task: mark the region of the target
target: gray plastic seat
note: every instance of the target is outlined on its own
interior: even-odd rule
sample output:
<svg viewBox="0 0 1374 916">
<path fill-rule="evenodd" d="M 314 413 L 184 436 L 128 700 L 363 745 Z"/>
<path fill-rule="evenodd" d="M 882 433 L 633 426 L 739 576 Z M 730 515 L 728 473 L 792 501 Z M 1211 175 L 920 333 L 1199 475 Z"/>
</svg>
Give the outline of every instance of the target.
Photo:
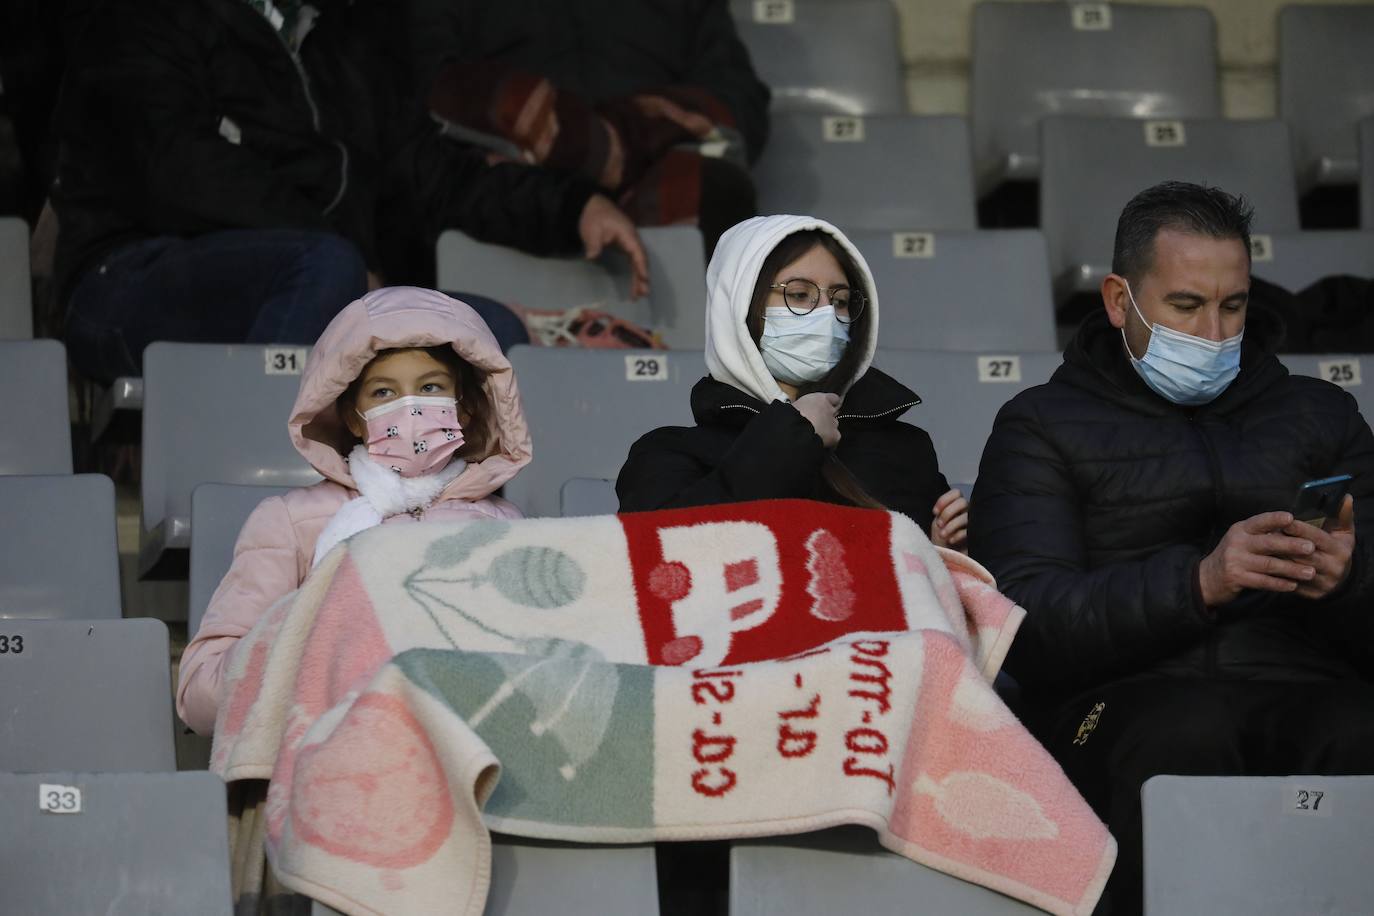
<svg viewBox="0 0 1374 916">
<path fill-rule="evenodd" d="M 769 142 L 753 169 L 760 214 L 810 214 L 851 229 L 977 229 L 972 163 L 967 120 L 959 117 L 900 115 L 854 117 L 805 114 L 774 114 Z"/>
<path fill-rule="evenodd" d="M 1374 835 L 1368 827 L 1374 817 L 1374 776 L 1199 777 L 1157 776 L 1145 782 L 1142 792 L 1144 855 L 1144 909 L 1146 914 L 1244 913 L 1248 916 L 1288 916 L 1292 914 L 1366 914 L 1374 897 Z"/>
<path fill-rule="evenodd" d="M 8 650 L 0 654 L 0 772 L 39 772 L 62 769 L 111 772 L 138 771 L 171 771 L 175 769 L 168 632 L 165 623 L 149 618 L 111 620 L 0 620 L 0 645 Z"/>
<path fill-rule="evenodd" d="M 1292 129 L 1299 183 L 1305 189 L 1314 185 L 1354 184 L 1358 179 L 1356 124 L 1374 113 L 1374 7 L 1363 5 L 1289 5 L 1280 10 L 1278 20 L 1279 113 Z"/>
<path fill-rule="evenodd" d="M 114 485 L 108 477 L 97 474 L 39 476 L 0 476 L 0 517 L 6 521 L 0 532 L 0 618 L 118 619 L 122 617 Z"/>
<path fill-rule="evenodd" d="M 189 562 L 189 587 L 188 634 L 194 636 L 198 631 L 201 619 L 212 595 L 231 565 L 234 547 L 243 525 L 254 509 L 266 498 L 287 492 L 292 488 L 280 487 L 206 483 L 195 486 L 191 499 L 191 532 Z"/>
<path fill-rule="evenodd" d="M 1360 184 L 1360 202 L 1361 224 L 1365 229 L 1374 230 L 1374 116 L 1363 120 L 1359 126 Z"/>
<path fill-rule="evenodd" d="M 68 401 L 67 373 L 65 347 L 54 339 L 0 341 L 0 389 L 12 394 L 7 409 L 7 428 L 0 436 L 0 475 L 21 474 L 33 475 L 70 474 L 73 468 Z"/>
<path fill-rule="evenodd" d="M 524 410 L 533 438 L 534 460 L 504 487 L 504 495 L 530 516 L 559 516 L 561 487 L 571 477 L 616 479 L 632 445 L 641 435 L 663 425 L 692 425 L 690 390 L 706 373 L 702 351 L 667 351 L 603 350 L 517 346 L 509 354 L 519 382 Z"/>
<path fill-rule="evenodd" d="M 1021 352 L 1012 350 L 978 353 L 879 349 L 873 364 L 916 392 L 923 402 L 903 415 L 902 420 L 925 429 L 932 437 L 940 469 L 952 486 L 964 486 L 975 482 L 983 449 L 1001 405 L 1022 390 L 1046 382 L 1063 358 L 1056 352 Z"/>
<path fill-rule="evenodd" d="M 156 342 L 146 347 L 144 361 L 145 397 L 143 433 L 141 574 L 150 573 L 168 549 L 186 549 L 190 542 L 192 490 L 202 482 L 302 487 L 321 478 L 293 447 L 287 431 L 287 421 L 298 390 L 305 348 Z M 270 354 L 295 353 L 296 375 L 265 372 Z"/>
<path fill-rule="evenodd" d="M 28 225 L 21 219 L 12 217 L 0 217 L 0 339 L 27 339 L 33 336 L 29 241 Z"/>
<path fill-rule="evenodd" d="M 639 230 L 649 263 L 651 293 L 647 299 L 629 300 L 630 275 L 628 260 L 617 250 L 611 250 L 596 263 L 580 257 L 542 258 L 507 247 L 479 242 L 456 230 L 448 230 L 440 236 L 437 249 L 439 285 L 441 289 L 479 294 L 504 302 L 536 309 L 560 309 L 589 305 L 660 333 L 666 345 L 676 348 L 700 348 L 704 343 L 705 261 L 700 230 L 689 226 L 647 227 Z"/>
<path fill-rule="evenodd" d="M 1364 360 L 1369 358 L 1369 354 L 1280 354 L 1280 362 L 1293 374 L 1320 378 L 1344 388 L 1355 398 L 1361 412 L 1369 420 L 1374 419 L 1374 359 L 1366 366 Z M 1363 383 L 1363 374 L 1366 370 L 1372 372 L 1370 384 Z"/>
<path fill-rule="evenodd" d="M 896 10 L 890 0 L 847 0 L 841 4 L 828 0 L 731 0 L 731 11 L 756 73 L 772 90 L 772 111 L 850 114 L 890 114 L 908 111 Z"/>
<path fill-rule="evenodd" d="M 1144 4 L 1093 4 L 985 2 L 974 6 L 971 84 L 971 108 L 979 183 L 985 190 L 1005 179 L 1035 179 L 1041 170 L 1037 122 L 1046 115 L 1149 118 L 1209 118 L 1221 116 L 1215 20 L 1211 12 L 1200 7 L 1155 6 Z"/>
<path fill-rule="evenodd" d="M 1042 177 L 1040 184 L 1041 229 L 1046 233 L 1058 300 L 1074 292 L 1094 292 L 1109 271 L 1116 224 L 1122 208 L 1137 193 L 1165 179 L 1212 184 L 1230 193 L 1244 195 L 1255 208 L 1254 233 L 1275 233 L 1299 230 L 1298 199 L 1287 126 L 1276 120 L 1143 121 L 1131 119 L 1103 119 L 1051 117 L 1041 120 Z"/>
<path fill-rule="evenodd" d="M 1042 911 L 986 888 L 924 866 L 882 848 L 870 828 L 842 827 L 821 832 L 732 843 L 730 873 L 730 916 L 826 916 L 837 913 L 875 914 L 922 913 L 968 916 L 1026 916 Z"/>
<path fill-rule="evenodd" d="M 1053 350 L 1056 345 L 1055 315 L 1047 249 L 1043 235 L 1037 230 L 1003 230 L 929 233 L 858 230 L 848 234 L 872 269 L 881 304 L 880 341 L 885 348 L 975 351 L 1002 348 L 1025 350 Z"/>
<path fill-rule="evenodd" d="M 1293 291 L 1298 291 L 1328 276 L 1349 275 L 1374 279 L 1374 231 L 1326 231 L 1308 230 L 1300 232 L 1274 233 L 1252 236 L 1252 274 Z"/>
<path fill-rule="evenodd" d="M 610 479 L 590 478 L 571 478 L 563 484 L 560 494 L 560 513 L 562 517 L 579 517 L 617 514 L 619 507 L 618 498 L 615 491 L 615 481 Z"/>
<path fill-rule="evenodd" d="M 0 772 L 0 862 L 4 862 L 4 911 L 11 916 L 54 914 L 122 916 L 230 916 L 232 907 L 225 784 L 211 773 L 99 773 L 47 772 L 28 776 Z M 38 809 L 40 796 L 66 803 L 75 800 L 72 794 L 41 792 L 44 785 L 78 788 L 81 794 L 79 813 L 54 814 Z"/>
</svg>

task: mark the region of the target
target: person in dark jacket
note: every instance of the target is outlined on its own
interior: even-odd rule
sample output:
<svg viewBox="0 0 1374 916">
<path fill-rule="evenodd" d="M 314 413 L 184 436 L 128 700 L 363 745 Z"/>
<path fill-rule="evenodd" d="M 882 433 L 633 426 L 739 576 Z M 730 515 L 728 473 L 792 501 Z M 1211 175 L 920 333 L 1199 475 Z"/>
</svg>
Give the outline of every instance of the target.
<svg viewBox="0 0 1374 916">
<path fill-rule="evenodd" d="M 706 359 L 710 375 L 694 385 L 691 401 L 696 427 L 664 427 L 644 435 L 633 446 L 616 484 L 622 512 L 774 498 L 802 498 L 897 510 L 913 518 L 940 545 L 960 547 L 966 539 L 967 501 L 945 482 L 929 434 L 898 419 L 921 400 L 912 391 L 870 365 L 876 348 L 879 308 L 872 277 L 862 256 L 835 226 L 807 216 L 774 216 L 749 219 L 724 233 L 708 268 Z"/>
<path fill-rule="evenodd" d="M 767 138 L 770 91 L 756 74 L 731 16 L 728 0 L 580 0 L 574 4 L 562 0 L 408 0 L 418 93 L 447 125 L 499 138 L 513 145 L 524 159 L 580 173 L 614 196 L 639 225 L 699 224 L 709 253 L 723 230 L 755 213 L 755 196 L 747 168 L 761 152 Z"/>
<path fill-rule="evenodd" d="M 647 273 L 636 233 L 628 219 L 589 182 L 513 163 L 489 165 L 483 153 L 447 140 L 408 93 L 395 49 L 403 47 L 394 11 L 381 0 L 315 0 L 314 5 L 266 0 L 111 0 L 92 11 L 68 74 L 58 112 L 59 173 L 53 200 L 61 223 L 56 270 L 60 295 L 67 304 L 67 337 L 72 360 L 84 373 L 101 380 L 138 371 L 143 346 L 154 340 L 312 343 L 336 311 L 379 282 L 432 285 L 433 244 L 442 228 L 457 227 L 482 240 L 549 255 L 616 244 L 629 252 L 642 282 Z"/>
<path fill-rule="evenodd" d="M 1121 852 L 1102 905 L 1110 913 L 1139 912 L 1141 905 L 1141 785 L 1152 775 L 1374 774 L 1374 686 L 1369 679 L 1374 636 L 1374 513 L 1358 509 L 1374 491 L 1374 437 L 1350 394 L 1322 380 L 1290 375 L 1273 355 L 1281 330 L 1264 311 L 1248 313 L 1250 208 L 1221 190 L 1168 182 L 1144 191 L 1127 204 L 1118 223 L 1112 272 L 1101 284 L 1105 311 L 1084 321 L 1050 382 L 1019 394 L 1001 409 L 984 452 L 972 502 L 970 551 L 1028 613 L 1005 666 L 1023 687 L 1028 721 L 1117 838 Z M 1351 494 L 1334 518 L 1308 525 L 1289 512 L 1304 480 L 1352 474 Z"/>
</svg>

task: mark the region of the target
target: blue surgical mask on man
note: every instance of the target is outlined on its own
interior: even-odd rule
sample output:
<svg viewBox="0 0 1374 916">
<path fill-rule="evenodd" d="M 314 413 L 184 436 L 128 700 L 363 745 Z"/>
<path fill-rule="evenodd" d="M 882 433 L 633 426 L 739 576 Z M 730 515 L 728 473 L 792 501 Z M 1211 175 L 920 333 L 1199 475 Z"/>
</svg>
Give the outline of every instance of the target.
<svg viewBox="0 0 1374 916">
<path fill-rule="evenodd" d="M 1131 351 L 1122 327 L 1122 338 L 1133 368 L 1146 384 L 1161 397 L 1181 406 L 1197 406 L 1211 402 L 1227 388 L 1239 374 L 1243 332 L 1221 341 L 1214 341 L 1190 335 L 1147 321 L 1136 304 L 1130 284 L 1125 282 L 1131 304 L 1141 321 L 1151 327 L 1151 337 L 1144 355 L 1138 360 Z"/>
<path fill-rule="evenodd" d="M 849 328 L 839 321 L 832 306 L 816 307 L 806 315 L 797 315 L 784 307 L 765 308 L 764 327 L 759 346 L 763 360 L 771 375 L 779 381 L 798 387 L 820 380 L 837 365 L 849 342 Z"/>
</svg>

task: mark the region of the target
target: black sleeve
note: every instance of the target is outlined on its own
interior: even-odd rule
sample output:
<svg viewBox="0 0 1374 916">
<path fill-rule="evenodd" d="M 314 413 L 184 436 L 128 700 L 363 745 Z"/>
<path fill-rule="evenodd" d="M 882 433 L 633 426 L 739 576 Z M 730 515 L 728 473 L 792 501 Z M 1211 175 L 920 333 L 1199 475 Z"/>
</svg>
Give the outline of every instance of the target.
<svg viewBox="0 0 1374 916">
<path fill-rule="evenodd" d="M 689 70 L 682 80 L 684 84 L 702 87 L 727 106 L 735 118 L 737 128 L 745 138 L 750 161 L 757 159 L 766 142 L 769 130 L 768 111 L 771 93 L 766 85 L 756 75 L 747 50 L 739 36 L 730 12 L 728 0 L 703 0 L 695 16 L 695 30 Z"/>
<path fill-rule="evenodd" d="M 1063 456 L 1043 434 L 1044 428 L 1027 398 L 1019 397 L 1002 407 L 985 448 L 971 504 L 969 531 L 970 554 L 994 573 L 1000 589 L 1028 612 L 1008 657 L 1007 670 L 1027 688 L 1088 683 L 1127 674 L 1199 640 L 1211 624 L 1197 584 L 1198 548 L 1186 545 L 1170 546 L 1142 559 L 1089 568 L 1077 493 Z"/>
<path fill-rule="evenodd" d="M 647 434 L 634 444 L 616 482 L 621 511 L 645 511 L 654 509 L 687 507 L 763 499 L 809 497 L 827 453 L 810 423 L 792 405 L 776 400 L 746 425 L 717 464 L 711 466 L 691 454 L 682 441 L 697 431 L 666 427 Z"/>
<path fill-rule="evenodd" d="M 189 13 L 167 4 L 110 3 L 93 15 L 81 41 L 80 64 L 69 68 L 58 120 L 63 132 L 103 146 L 83 164 L 102 173 L 99 180 L 129 217 L 153 232 L 188 235 L 224 228 L 278 228 L 323 229 L 329 226 L 321 205 L 278 176 L 264 158 L 244 146 L 231 143 L 220 132 L 221 115 L 209 90 L 210 80 L 205 64 L 216 23 L 195 20 L 211 18 L 206 7 Z"/>
<path fill-rule="evenodd" d="M 913 425 L 899 422 L 870 430 L 843 431 L 838 452 L 842 461 L 868 493 L 888 508 L 906 514 L 928 535 L 932 524 L 934 504 L 950 487 L 940 470 L 932 440 L 924 430 Z"/>
<path fill-rule="evenodd" d="M 1356 534 L 1350 574 L 1342 587 L 1324 602 L 1331 617 L 1337 644 L 1350 650 L 1367 664 L 1374 664 L 1374 615 L 1371 611 L 1371 601 L 1374 597 L 1374 434 L 1360 413 L 1353 397 L 1347 392 L 1342 392 L 1347 408 L 1347 422 L 1338 460 L 1329 473 L 1333 475 L 1352 474 L 1351 490 L 1355 504 Z"/>
</svg>

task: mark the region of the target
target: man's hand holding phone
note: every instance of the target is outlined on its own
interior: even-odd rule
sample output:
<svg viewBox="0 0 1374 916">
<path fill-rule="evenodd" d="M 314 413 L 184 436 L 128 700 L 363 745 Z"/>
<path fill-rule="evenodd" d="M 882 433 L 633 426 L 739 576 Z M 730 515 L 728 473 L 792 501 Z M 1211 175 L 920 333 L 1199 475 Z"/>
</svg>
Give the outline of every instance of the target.
<svg viewBox="0 0 1374 916">
<path fill-rule="evenodd" d="M 1310 541 L 1315 549 L 1301 561 L 1314 569 L 1314 577 L 1298 583 L 1295 593 L 1303 598 L 1316 599 L 1326 597 L 1342 585 L 1350 573 L 1355 539 L 1353 497 L 1346 494 L 1334 519 L 1327 517 L 1321 528 L 1296 519 L 1283 530 L 1292 537 Z"/>
</svg>

